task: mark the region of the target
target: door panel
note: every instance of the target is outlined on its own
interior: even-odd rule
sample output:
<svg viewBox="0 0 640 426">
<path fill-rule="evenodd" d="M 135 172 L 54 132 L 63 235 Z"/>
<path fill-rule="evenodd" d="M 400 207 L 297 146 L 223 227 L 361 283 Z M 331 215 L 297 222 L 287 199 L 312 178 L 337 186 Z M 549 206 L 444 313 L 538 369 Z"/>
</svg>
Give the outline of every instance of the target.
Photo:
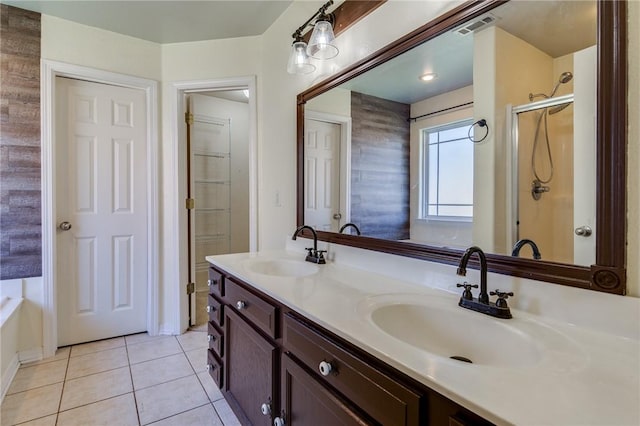
<svg viewBox="0 0 640 426">
<path fill-rule="evenodd" d="M 340 226 L 340 219 L 333 216 L 341 214 L 340 197 L 340 136 L 341 132 L 340 125 L 326 122 L 308 119 L 305 123 L 305 195 L 304 199 L 306 224 L 318 230 L 331 231 L 337 232 Z"/>
<path fill-rule="evenodd" d="M 56 78 L 56 211 L 58 223 L 65 221 L 72 223 L 70 230 L 57 230 L 57 271 L 56 282 L 58 305 L 58 345 L 61 346 L 138 332 L 146 330 L 147 304 L 147 158 L 146 100 L 144 91 L 63 78 Z"/>
</svg>

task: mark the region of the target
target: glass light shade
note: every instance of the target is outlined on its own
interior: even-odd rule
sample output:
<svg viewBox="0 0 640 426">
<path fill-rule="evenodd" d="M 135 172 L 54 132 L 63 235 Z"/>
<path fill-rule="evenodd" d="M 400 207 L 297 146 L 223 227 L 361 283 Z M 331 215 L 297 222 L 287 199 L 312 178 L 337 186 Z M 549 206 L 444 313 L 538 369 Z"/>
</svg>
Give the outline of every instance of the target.
<svg viewBox="0 0 640 426">
<path fill-rule="evenodd" d="M 333 31 L 332 24 L 328 21 L 316 21 L 307 49 L 308 55 L 316 59 L 330 59 L 338 55 L 338 49 L 334 44 L 335 37 Z"/>
<path fill-rule="evenodd" d="M 307 47 L 306 43 L 303 41 L 297 41 L 292 44 L 292 47 L 287 67 L 287 72 L 291 74 L 307 74 L 313 72 L 316 68 L 310 61 L 306 51 Z"/>
</svg>

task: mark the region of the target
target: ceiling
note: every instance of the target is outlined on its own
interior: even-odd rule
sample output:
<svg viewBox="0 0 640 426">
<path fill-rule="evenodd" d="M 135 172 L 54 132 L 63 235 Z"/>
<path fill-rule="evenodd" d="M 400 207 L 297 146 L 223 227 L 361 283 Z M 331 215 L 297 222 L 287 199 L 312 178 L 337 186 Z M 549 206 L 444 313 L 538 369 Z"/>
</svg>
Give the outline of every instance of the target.
<svg viewBox="0 0 640 426">
<path fill-rule="evenodd" d="M 262 35 L 293 1 L 288 0 L 184 1 L 171 1 L 139 0 L 135 1 L 75 0 L 46 0 L 42 1 L 22 0 L 0 0 L 1 3 L 54 16 L 86 25 L 103 29 L 162 44 Z"/>
<path fill-rule="evenodd" d="M 456 31 L 459 27 L 435 38 L 345 83 L 341 87 L 373 96 L 407 104 L 412 103 L 473 84 L 473 32 L 462 36 Z M 488 16 L 495 20 L 487 26 L 476 30 L 481 31 L 491 25 L 495 25 L 532 45 L 554 58 L 574 52 L 596 44 L 596 2 L 592 0 L 547 1 L 525 0 L 516 0 L 505 4 L 472 21 L 478 21 Z M 421 82 L 418 77 L 426 73 L 436 73 L 438 77 L 429 83 Z M 469 22 L 462 26 L 468 26 Z"/>
</svg>

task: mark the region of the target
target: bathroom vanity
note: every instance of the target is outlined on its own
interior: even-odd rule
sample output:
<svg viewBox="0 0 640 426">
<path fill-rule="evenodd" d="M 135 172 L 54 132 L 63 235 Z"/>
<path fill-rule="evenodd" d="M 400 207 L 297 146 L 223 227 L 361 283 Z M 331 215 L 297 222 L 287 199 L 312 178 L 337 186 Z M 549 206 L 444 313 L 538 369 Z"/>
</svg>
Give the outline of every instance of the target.
<svg viewBox="0 0 640 426">
<path fill-rule="evenodd" d="M 210 268 L 208 369 L 211 375 L 243 423 L 247 420 L 253 424 L 285 424 L 314 425 L 363 424 L 407 425 L 430 424 L 481 425 L 490 423 L 376 358 L 310 319 L 300 312 L 259 290 L 256 285 L 240 278 L 222 264 Z M 267 261 L 271 264 L 303 269 L 294 261 Z M 290 275 L 282 278 L 290 281 Z"/>
<path fill-rule="evenodd" d="M 640 394 L 640 374 L 635 367 L 640 357 L 640 345 L 637 339 L 612 335 L 513 309 L 514 318 L 505 321 L 457 307 L 459 295 L 336 262 L 318 266 L 304 261 L 304 252 L 283 251 L 210 256 L 209 337 L 208 363 L 210 374 L 243 424 L 309 425 L 362 424 L 404 425 L 547 424 L 638 424 L 640 413 L 636 399 Z M 408 265 L 451 269 L 448 286 L 455 289 L 455 268 L 401 258 Z"/>
</svg>

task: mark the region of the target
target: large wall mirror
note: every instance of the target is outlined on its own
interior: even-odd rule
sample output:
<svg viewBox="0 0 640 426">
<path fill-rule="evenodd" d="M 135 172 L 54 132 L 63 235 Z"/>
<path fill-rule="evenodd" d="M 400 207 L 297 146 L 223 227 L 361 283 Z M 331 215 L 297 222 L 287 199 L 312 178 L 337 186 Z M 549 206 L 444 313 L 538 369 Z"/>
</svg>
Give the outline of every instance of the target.
<svg viewBox="0 0 640 426">
<path fill-rule="evenodd" d="M 314 226 L 321 240 L 447 263 L 455 264 L 465 248 L 476 244 L 488 253 L 489 269 L 495 272 L 620 294 L 625 293 L 626 55 L 626 3 L 605 1 L 538 1 L 514 0 L 467 2 L 298 96 L 298 223 Z M 355 224 L 361 235 L 351 226 L 337 233 L 347 223 Z"/>
</svg>

